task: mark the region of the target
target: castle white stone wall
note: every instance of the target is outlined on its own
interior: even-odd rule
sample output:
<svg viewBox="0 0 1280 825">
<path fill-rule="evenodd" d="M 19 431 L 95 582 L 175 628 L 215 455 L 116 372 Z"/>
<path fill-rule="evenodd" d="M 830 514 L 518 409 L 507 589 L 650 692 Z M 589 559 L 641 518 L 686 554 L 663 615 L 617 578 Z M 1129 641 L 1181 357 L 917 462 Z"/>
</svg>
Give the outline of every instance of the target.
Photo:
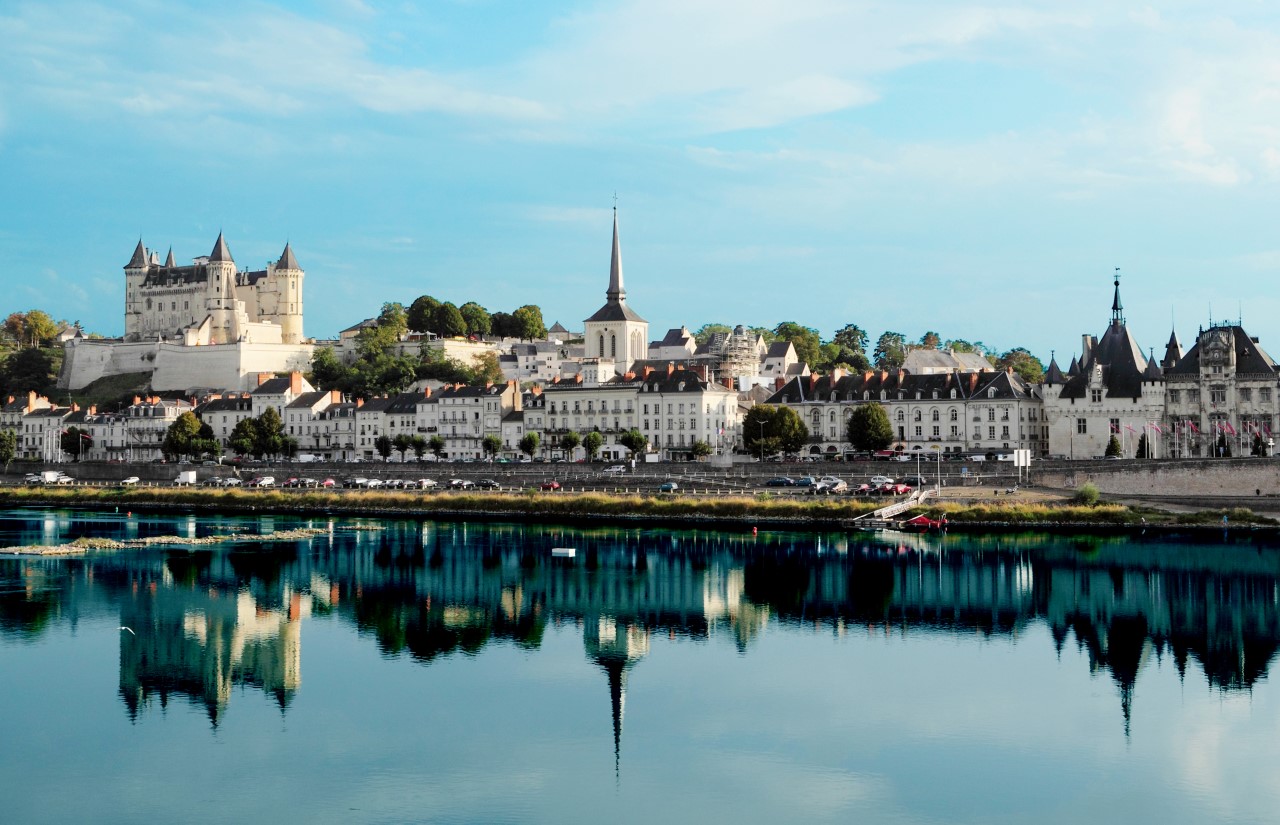
<svg viewBox="0 0 1280 825">
<path fill-rule="evenodd" d="M 151 371 L 150 387 L 156 391 L 186 390 L 196 388 L 235 389 L 249 390 L 256 386 L 256 375 L 261 372 L 308 371 L 314 347 L 310 344 L 257 343 L 242 342 L 222 345 L 197 346 L 152 342 L 127 342 L 78 339 L 66 343 L 63 368 L 58 383 L 59 388 L 77 390 L 98 379 L 108 376 Z"/>
</svg>

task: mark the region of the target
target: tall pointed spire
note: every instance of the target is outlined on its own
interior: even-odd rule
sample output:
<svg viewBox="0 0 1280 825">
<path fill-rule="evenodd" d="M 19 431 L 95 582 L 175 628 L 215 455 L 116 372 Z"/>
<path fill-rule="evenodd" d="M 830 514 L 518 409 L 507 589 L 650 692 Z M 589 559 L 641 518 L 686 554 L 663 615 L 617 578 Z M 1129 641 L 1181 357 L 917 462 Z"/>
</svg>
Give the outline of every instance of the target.
<svg viewBox="0 0 1280 825">
<path fill-rule="evenodd" d="M 606 295 L 609 301 L 625 302 L 626 292 L 623 283 L 623 276 L 620 247 L 617 210 L 615 205 L 613 212 L 613 233 L 609 288 Z"/>
<path fill-rule="evenodd" d="M 1113 325 L 1124 325 L 1123 308 L 1121 302 L 1119 290 L 1120 279 L 1119 268 L 1116 266 L 1115 273 L 1114 286 L 1115 288 L 1113 301 L 1111 321 Z"/>
<path fill-rule="evenodd" d="M 166 269 L 171 269 L 175 268 L 175 261 L 171 246 L 170 246 L 167 256 L 166 261 L 164 265 Z"/>
<path fill-rule="evenodd" d="M 220 230 L 214 249 L 209 257 L 210 262 L 234 262 L 231 254 Z"/>
<path fill-rule="evenodd" d="M 125 268 L 134 268 L 145 267 L 147 263 L 147 257 L 145 248 L 140 238 L 130 260 L 125 266 Z"/>
</svg>

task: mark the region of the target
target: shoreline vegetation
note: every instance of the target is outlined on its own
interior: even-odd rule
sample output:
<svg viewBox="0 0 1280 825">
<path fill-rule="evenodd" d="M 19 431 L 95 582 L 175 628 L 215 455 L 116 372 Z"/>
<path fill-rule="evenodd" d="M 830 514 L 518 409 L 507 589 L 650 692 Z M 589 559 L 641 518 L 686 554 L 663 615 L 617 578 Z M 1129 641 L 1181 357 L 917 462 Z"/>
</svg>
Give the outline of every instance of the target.
<svg viewBox="0 0 1280 825">
<path fill-rule="evenodd" d="M 183 510 L 275 513 L 295 515 L 373 517 L 389 515 L 449 519 L 485 517 L 529 521 L 594 521 L 604 518 L 626 522 L 716 527 L 761 527 L 781 529 L 856 529 L 857 519 L 884 505 L 867 499 L 778 497 L 767 493 L 696 497 L 666 494 L 549 493 L 534 490 L 500 493 L 463 492 L 321 491 L 86 488 L 66 489 L 40 487 L 0 489 L 0 504 L 11 506 L 83 507 L 93 509 Z M 904 519 L 922 513 L 934 518 L 945 516 L 949 529 L 1037 529 L 1064 531 L 1131 529 L 1235 528 L 1280 530 L 1280 522 L 1242 507 L 1184 513 L 1121 504 L 1065 501 L 1059 502 L 927 502 L 898 516 Z M 190 539 L 175 539 L 175 543 L 193 543 Z"/>
<path fill-rule="evenodd" d="M 298 528 L 259 534 L 245 532 L 197 537 L 170 535 L 118 540 L 99 537 L 80 537 L 70 542 L 56 545 L 24 545 L 0 547 L 0 555 L 41 556 L 77 556 L 96 552 L 178 544 L 193 546 L 215 545 L 236 542 L 262 542 L 299 540 L 327 534 L 332 530 L 374 530 L 379 528 L 359 525 L 336 528 Z"/>
</svg>

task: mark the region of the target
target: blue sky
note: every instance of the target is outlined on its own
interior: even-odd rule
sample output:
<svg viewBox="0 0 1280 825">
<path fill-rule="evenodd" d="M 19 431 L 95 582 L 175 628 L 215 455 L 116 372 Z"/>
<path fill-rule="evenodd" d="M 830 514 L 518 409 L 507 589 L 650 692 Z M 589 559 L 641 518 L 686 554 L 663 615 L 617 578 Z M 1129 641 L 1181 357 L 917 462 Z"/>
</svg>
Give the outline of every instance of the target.
<svg viewBox="0 0 1280 825">
<path fill-rule="evenodd" d="M 209 252 L 221 228 L 239 265 L 259 267 L 291 242 L 306 273 L 306 333 L 322 338 L 375 313 L 383 302 L 424 295 L 506 311 L 530 302 L 573 329 L 602 303 L 608 278 L 611 200 L 617 191 L 629 302 L 650 321 L 652 337 L 682 324 L 803 322 L 828 335 L 846 323 L 918 337 L 927 330 L 1069 360 L 1083 331 L 1100 334 L 1109 314 L 1112 272 L 1118 265 L 1129 324 L 1143 346 L 1162 348 L 1173 318 L 1185 345 L 1200 324 L 1237 316 L 1279 356 L 1277 197 L 1280 185 L 1280 14 L 1260 2 L 1141 6 L 1098 2 L 992 5 L 814 0 L 649 0 L 611 3 L 480 0 L 411 3 L 329 0 L 308 3 L 43 0 L 0 5 L 0 277 L 7 311 L 39 307 L 107 334 L 122 333 L 123 271 L 137 238 L 183 262 Z"/>
</svg>

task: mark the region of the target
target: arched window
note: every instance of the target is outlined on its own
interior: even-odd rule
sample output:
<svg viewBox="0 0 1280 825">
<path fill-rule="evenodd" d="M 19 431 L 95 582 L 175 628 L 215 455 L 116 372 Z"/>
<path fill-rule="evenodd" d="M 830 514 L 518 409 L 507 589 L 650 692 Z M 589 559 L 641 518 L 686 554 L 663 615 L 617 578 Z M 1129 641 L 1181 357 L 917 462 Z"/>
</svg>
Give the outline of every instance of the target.
<svg viewBox="0 0 1280 825">
<path fill-rule="evenodd" d="M 953 422 L 958 421 L 958 411 L 954 408 L 950 410 L 949 420 Z"/>
<path fill-rule="evenodd" d="M 599 336 L 599 356 L 604 358 L 605 350 L 605 340 L 604 335 L 602 332 Z"/>
<path fill-rule="evenodd" d="M 932 421 L 936 422 L 940 420 L 940 414 L 938 410 L 934 409 L 931 416 Z"/>
<path fill-rule="evenodd" d="M 611 333 L 610 338 L 610 357 L 616 357 L 616 335 Z"/>
<path fill-rule="evenodd" d="M 922 411 L 918 409 L 914 411 L 914 421 L 918 422 L 922 420 Z"/>
<path fill-rule="evenodd" d="M 905 420 L 905 412 L 901 409 L 897 411 L 897 420 L 901 422 Z"/>
</svg>

